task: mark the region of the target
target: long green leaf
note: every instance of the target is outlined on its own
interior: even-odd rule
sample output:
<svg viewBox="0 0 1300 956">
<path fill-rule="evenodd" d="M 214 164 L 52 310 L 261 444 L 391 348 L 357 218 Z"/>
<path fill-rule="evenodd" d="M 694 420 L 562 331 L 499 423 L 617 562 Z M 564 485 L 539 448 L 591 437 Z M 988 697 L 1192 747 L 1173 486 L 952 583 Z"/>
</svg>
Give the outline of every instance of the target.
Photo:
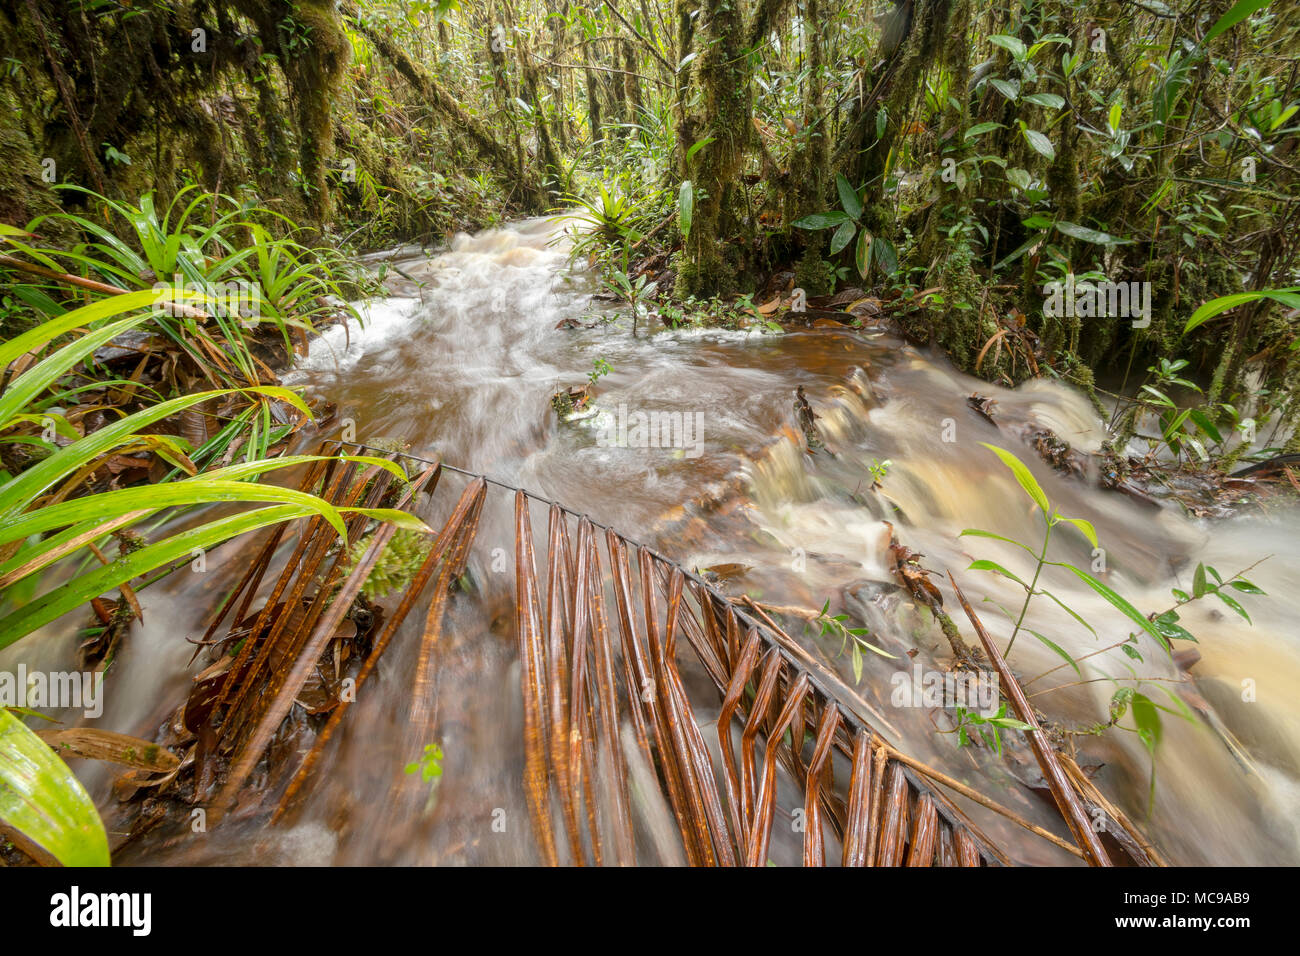
<svg viewBox="0 0 1300 956">
<path fill-rule="evenodd" d="M 835 231 L 832 236 L 829 247 L 830 256 L 836 255 L 846 247 L 852 239 L 858 228 L 857 223 L 851 220 L 842 223 Z"/>
<path fill-rule="evenodd" d="M 8 646 L 27 634 L 134 578 L 187 556 L 196 549 L 209 547 L 244 533 L 277 523 L 311 515 L 315 510 L 299 505 L 276 505 L 222 518 L 182 532 L 155 544 L 149 545 L 105 566 L 81 575 L 35 599 L 0 620 L 0 649 Z"/>
<path fill-rule="evenodd" d="M 257 393 L 286 401 L 310 417 L 310 410 L 293 391 L 279 386 L 257 386 L 235 390 L 213 390 L 176 398 L 142 410 L 104 427 L 65 447 L 27 470 L 0 488 L 0 515 L 12 516 L 24 512 L 35 498 L 46 489 L 82 465 L 128 440 L 140 428 L 213 398 L 229 394 L 233 391 Z"/>
<path fill-rule="evenodd" d="M 1095 549 L 1099 547 L 1099 540 L 1095 528 L 1090 522 L 1085 519 L 1077 518 L 1062 518 L 1062 520 L 1076 526 L 1085 536 Z"/>
<path fill-rule="evenodd" d="M 1269 5 L 1272 0 L 1240 0 L 1232 7 L 1213 25 L 1204 38 L 1203 44 L 1207 45 L 1224 32 L 1256 12 Z"/>
<path fill-rule="evenodd" d="M 1277 301 L 1292 308 L 1300 308 L 1300 287 L 1292 287 L 1283 289 L 1242 292 L 1216 298 L 1205 303 L 1195 311 L 1185 326 L 1184 334 L 1225 312 L 1244 304 L 1266 298 Z"/>
<path fill-rule="evenodd" d="M 1076 661 L 1063 648 L 1040 633 L 1031 629 L 1026 628 L 1031 634 L 1050 649 L 1060 656 L 1074 671 L 1078 676 L 1082 677 L 1082 673 Z"/>
<path fill-rule="evenodd" d="M 1166 651 L 1170 650 L 1168 643 L 1155 625 L 1139 612 L 1126 600 L 1106 585 L 1081 569 L 1067 563 L 1049 562 L 1068 569 L 1108 602 L 1156 640 Z"/>
<path fill-rule="evenodd" d="M 113 322 L 70 343 L 34 365 L 15 379 L 0 398 L 0 425 L 8 423 L 70 369 L 107 342 L 131 328 L 148 320 L 150 316 L 146 314 Z"/>
<path fill-rule="evenodd" d="M 0 530 L 0 545 L 56 528 L 98 517 L 105 521 L 131 512 L 177 506 L 227 502 L 292 503 L 317 511 L 341 535 L 345 534 L 345 526 L 339 510 L 321 498 L 295 489 L 237 481 L 205 478 L 123 489 L 69 500 L 25 514 Z"/>
<path fill-rule="evenodd" d="M 137 308 L 152 307 L 167 293 L 146 290 L 105 298 L 67 313 L 58 318 L 47 321 L 8 341 L 0 343 L 0 368 L 4 368 L 20 356 L 47 343 L 57 337 L 79 327 L 88 326 L 102 319 L 123 314 Z M 140 319 L 149 318 L 147 314 Z"/>
<path fill-rule="evenodd" d="M 388 460 L 367 456 L 328 456 L 300 455 L 274 459 L 265 459 L 231 465 L 185 481 L 220 480 L 241 480 L 271 471 L 324 460 L 342 460 L 384 468 L 405 481 L 405 474 L 400 467 Z M 0 577 L 5 576 L 48 554 L 55 552 L 67 542 L 76 539 L 105 525 L 105 519 L 99 515 L 22 548 L 8 560 L 0 564 Z M 124 523 L 114 523 L 113 528 L 127 527 L 152 515 L 158 510 L 151 507 Z M 49 560 L 31 568 L 32 573 L 47 565 Z"/>
<path fill-rule="evenodd" d="M 981 442 L 980 444 L 994 452 L 1012 472 L 1021 486 L 1047 517 L 1050 508 L 1048 499 L 1031 472 L 1015 455 L 1006 450 L 987 443 Z"/>
</svg>

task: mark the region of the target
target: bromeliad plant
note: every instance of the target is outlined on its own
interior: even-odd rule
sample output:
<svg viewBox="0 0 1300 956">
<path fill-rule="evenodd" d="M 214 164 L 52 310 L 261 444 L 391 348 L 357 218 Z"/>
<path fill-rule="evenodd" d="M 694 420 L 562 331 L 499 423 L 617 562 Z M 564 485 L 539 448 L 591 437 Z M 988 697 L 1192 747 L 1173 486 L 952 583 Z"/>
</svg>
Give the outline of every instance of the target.
<svg viewBox="0 0 1300 956">
<path fill-rule="evenodd" d="M 278 402 L 257 391 L 258 386 L 276 384 L 277 376 L 258 356 L 258 344 L 279 338 L 290 356 L 322 316 L 342 312 L 356 316 L 343 302 L 338 255 L 306 248 L 287 237 L 274 236 L 263 222 L 280 222 L 292 233 L 290 221 L 268 210 L 238 205 L 229 197 L 184 188 L 161 214 L 148 193 L 133 207 L 69 185 L 100 204 L 108 224 L 67 212 L 34 219 L 26 231 L 0 224 L 0 238 L 11 255 L 5 264 L 21 272 L 28 265 L 104 291 L 166 288 L 172 307 L 154 310 L 153 323 L 166 339 L 163 377 L 177 394 L 195 382 L 230 391 L 220 413 L 224 421 L 214 434 L 209 434 L 210 405 L 192 410 L 190 433 L 199 435 L 191 459 L 201 467 L 234 445 L 248 462 L 262 458 L 293 429 L 275 414 Z M 12 297 L 46 319 L 60 319 L 72 304 L 62 301 L 63 292 L 30 284 L 14 284 Z M 33 245 L 31 231 L 56 218 L 80 231 L 87 239 L 67 252 Z M 139 392 L 144 361 L 123 388 Z M 132 241 L 123 241 L 110 225 L 121 229 Z"/>
<path fill-rule="evenodd" d="M 279 223 L 290 235 L 298 228 L 287 218 L 268 209 L 242 205 L 227 195 L 199 192 L 194 184 L 180 190 L 164 211 L 157 210 L 152 192 L 144 194 L 137 207 L 69 184 L 60 188 L 82 193 L 103 210 L 105 222 L 63 211 L 38 218 L 28 225 L 26 233 L 35 233 L 46 221 L 57 220 L 82 232 L 86 240 L 67 251 L 40 247 L 27 241 L 27 234 L 10 228 L 4 234 L 13 251 L 48 269 L 61 272 L 68 268 L 123 290 L 157 288 L 161 283 L 199 290 L 239 288 L 248 290 L 248 299 L 230 309 L 225 301 L 203 318 L 186 311 L 157 315 L 158 327 L 214 386 L 237 387 L 274 381 L 275 375 L 255 356 L 253 329 L 274 330 L 292 356 L 295 338 L 314 331 L 314 321 L 341 310 L 356 318 L 356 313 L 342 303 L 343 293 L 335 274 L 342 262 L 335 252 L 307 248 L 288 236 L 274 236 L 266 224 Z M 16 292 L 38 310 L 55 317 L 63 308 L 48 297 L 20 289 Z M 119 232 L 130 236 L 131 243 L 119 238 Z"/>
<path fill-rule="evenodd" d="M 576 195 L 568 197 L 568 201 L 578 207 L 578 211 L 561 218 L 572 222 L 578 227 L 571 248 L 571 258 L 586 260 L 589 264 L 614 258 L 619 259 L 626 268 L 630 246 L 641 238 L 640 223 L 642 216 L 636 202 L 621 181 L 610 186 L 598 181 L 596 194 L 592 198 Z"/>
</svg>

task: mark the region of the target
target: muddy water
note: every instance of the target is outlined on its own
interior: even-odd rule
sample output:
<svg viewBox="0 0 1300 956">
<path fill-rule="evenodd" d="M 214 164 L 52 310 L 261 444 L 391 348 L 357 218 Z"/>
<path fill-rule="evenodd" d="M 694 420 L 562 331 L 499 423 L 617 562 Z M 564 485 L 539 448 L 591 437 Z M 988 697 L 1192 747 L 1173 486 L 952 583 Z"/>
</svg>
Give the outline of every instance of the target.
<svg viewBox="0 0 1300 956">
<path fill-rule="evenodd" d="M 939 359 L 878 333 L 808 332 L 782 335 L 657 327 L 634 338 L 629 318 L 592 299 L 588 279 L 569 274 L 551 223 L 535 221 L 456 240 L 445 254 L 402 258 L 388 274 L 394 296 L 370 304 L 365 328 L 335 329 L 315 343 L 291 381 L 339 407 L 331 435 L 349 418 L 360 442 L 394 441 L 564 502 L 696 568 L 733 565 L 723 587 L 773 605 L 814 610 L 828 599 L 872 631 L 871 640 L 896 659 L 867 654 L 858 688 L 893 740 L 915 756 L 960 777 L 1029 819 L 1059 831 L 1030 754 L 1009 738 L 1002 760 L 985 748 L 958 748 L 948 712 L 900 704 L 895 688 L 948 663 L 949 648 L 929 619 L 896 588 L 886 553 L 890 528 L 936 572 L 952 571 L 1003 647 L 1023 593 L 1007 580 L 966 568 L 974 556 L 996 560 L 1023 577 L 1033 566 L 1011 545 L 958 535 L 972 526 L 1038 544 L 1042 519 L 981 441 L 1010 446 L 1028 462 L 1059 511 L 1092 521 L 1101 537 L 1106 581 L 1144 611 L 1164 610 L 1200 559 L 1229 574 L 1267 558 L 1250 576 L 1270 597 L 1245 596 L 1254 624 L 1203 600 L 1184 610 L 1183 622 L 1200 640 L 1201 660 L 1186 674 L 1143 637 L 1140 663 L 1113 649 L 1082 662 L 1079 676 L 1029 633 L 1018 637 L 1011 660 L 1042 712 L 1069 728 L 1104 722 L 1117 679 L 1191 719 L 1164 712 L 1155 763 L 1132 731 L 1078 736 L 1081 764 L 1096 767 L 1094 780 L 1178 863 L 1299 863 L 1300 645 L 1291 610 L 1300 551 L 1288 516 L 1201 524 L 1170 507 L 1154 508 L 1051 472 L 1016 436 L 1030 425 L 1047 426 L 1077 447 L 1097 447 L 1101 423 L 1080 395 L 1042 381 L 1011 392 L 965 377 Z M 489 506 L 470 570 L 482 599 L 452 603 L 436 727 L 410 727 L 409 685 L 421 615 L 412 615 L 334 741 L 296 821 L 270 831 L 234 816 L 209 833 L 144 839 L 123 856 L 123 862 L 533 863 L 519 783 L 521 719 L 508 595 L 513 579 L 492 552 L 513 553 L 507 498 Z M 241 568 L 239 548 L 220 553 L 202 586 L 182 574 L 147 593 L 145 621 L 122 656 L 100 727 L 150 736 L 187 690 L 191 647 L 184 643 L 223 577 Z M 1121 615 L 1068 574 L 1048 573 L 1045 585 L 1093 626 L 1095 635 L 1045 598 L 1032 605 L 1025 624 L 1078 658 L 1121 641 L 1131 630 Z M 617 420 L 622 414 L 676 412 L 703 429 L 681 448 L 620 447 L 602 439 L 601 427 Z M 977 806 L 961 806 L 1020 863 L 1061 863 L 1073 859 Z M 582 383 L 598 359 L 612 367 L 598 385 L 599 417 L 560 426 L 547 401 L 558 388 Z M 445 752 L 443 780 L 415 814 L 403 766 L 435 739 Z M 678 862 L 666 810 L 644 800 L 637 808 L 661 862 Z M 798 437 L 793 390 L 801 384 L 818 416 L 825 448 L 809 456 Z M 1098 557 L 1082 536 L 1061 532 L 1050 555 L 1089 568 Z M 837 640 L 802 636 L 853 681 L 850 661 Z M 1000 432 L 966 405 L 975 391 L 995 399 Z M 107 772 L 81 767 L 100 801 L 110 802 Z M 775 862 L 794 862 L 799 844 L 793 837 L 774 845 Z M 41 653 L 58 657 L 67 637 L 40 643 Z M 717 703 L 706 693 L 697 702 L 703 720 Z M 870 467 L 892 461 L 875 489 Z M 944 581 L 945 607 L 957 604 Z"/>
</svg>

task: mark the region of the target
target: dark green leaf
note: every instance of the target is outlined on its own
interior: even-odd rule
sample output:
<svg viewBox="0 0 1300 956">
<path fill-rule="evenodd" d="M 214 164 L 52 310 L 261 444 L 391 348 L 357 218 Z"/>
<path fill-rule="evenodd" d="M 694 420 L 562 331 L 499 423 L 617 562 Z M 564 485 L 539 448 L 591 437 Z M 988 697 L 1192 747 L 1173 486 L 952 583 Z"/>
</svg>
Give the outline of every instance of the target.
<svg viewBox="0 0 1300 956">
<path fill-rule="evenodd" d="M 858 228 L 856 222 L 850 220 L 842 223 L 835 231 L 830 242 L 829 253 L 835 255 L 844 249 L 852 239 Z"/>
<path fill-rule="evenodd" d="M 836 187 L 843 209 L 852 220 L 859 220 L 862 213 L 862 205 L 855 191 L 847 179 L 842 174 L 836 173 Z"/>
<path fill-rule="evenodd" d="M 830 212 L 813 214 L 804 217 L 792 223 L 793 227 L 808 230 L 819 230 L 833 227 L 845 222 L 848 218 L 844 212 L 836 210 Z"/>
<path fill-rule="evenodd" d="M 1215 594 L 1222 602 L 1242 617 L 1249 623 L 1253 623 L 1250 617 L 1242 605 L 1233 598 L 1221 591 L 1216 591 Z"/>
</svg>

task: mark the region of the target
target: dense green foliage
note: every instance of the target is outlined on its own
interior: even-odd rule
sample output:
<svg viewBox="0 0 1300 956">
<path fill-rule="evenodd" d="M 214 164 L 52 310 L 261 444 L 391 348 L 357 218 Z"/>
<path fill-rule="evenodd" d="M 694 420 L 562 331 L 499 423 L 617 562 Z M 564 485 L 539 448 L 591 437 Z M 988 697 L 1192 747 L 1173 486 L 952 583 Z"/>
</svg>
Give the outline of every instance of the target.
<svg viewBox="0 0 1300 956">
<path fill-rule="evenodd" d="M 673 283 L 659 282 L 659 300 L 754 294 L 784 268 L 809 296 L 866 283 L 910 303 L 897 320 L 911 337 L 940 344 L 961 365 L 997 380 L 1056 374 L 1089 390 L 1176 356 L 1187 360 L 1204 394 L 1202 413 L 1218 428 L 1246 418 L 1288 434 L 1296 417 L 1293 301 L 1241 299 L 1224 319 L 1188 330 L 1188 318 L 1209 299 L 1295 285 L 1299 84 L 1292 62 L 1300 15 L 1292 5 L 1255 0 L 1186 4 L 1025 0 L 1006 7 L 963 0 L 915 0 L 871 7 L 825 0 L 574 2 L 250 2 L 223 0 L 123 5 L 85 0 L 30 0 L 0 16 L 1 98 L 39 109 L 5 110 L 4 160 L 17 174 L 0 192 L 0 219 L 18 225 L 58 204 L 82 208 L 85 194 L 52 194 L 44 177 L 128 199 L 153 188 L 160 206 L 190 183 L 275 205 L 338 240 L 374 245 L 409 237 L 435 240 L 462 226 L 575 204 L 593 229 L 582 251 L 627 275 L 657 249 L 671 254 Z M 1149 284 L 1148 315 L 1138 324 L 1123 316 L 1045 314 L 1046 284 L 1067 279 Z M 89 217 L 47 224 L 52 234 L 84 235 Z M 1121 439 L 1138 430 L 1132 418 L 1118 424 Z"/>
</svg>

